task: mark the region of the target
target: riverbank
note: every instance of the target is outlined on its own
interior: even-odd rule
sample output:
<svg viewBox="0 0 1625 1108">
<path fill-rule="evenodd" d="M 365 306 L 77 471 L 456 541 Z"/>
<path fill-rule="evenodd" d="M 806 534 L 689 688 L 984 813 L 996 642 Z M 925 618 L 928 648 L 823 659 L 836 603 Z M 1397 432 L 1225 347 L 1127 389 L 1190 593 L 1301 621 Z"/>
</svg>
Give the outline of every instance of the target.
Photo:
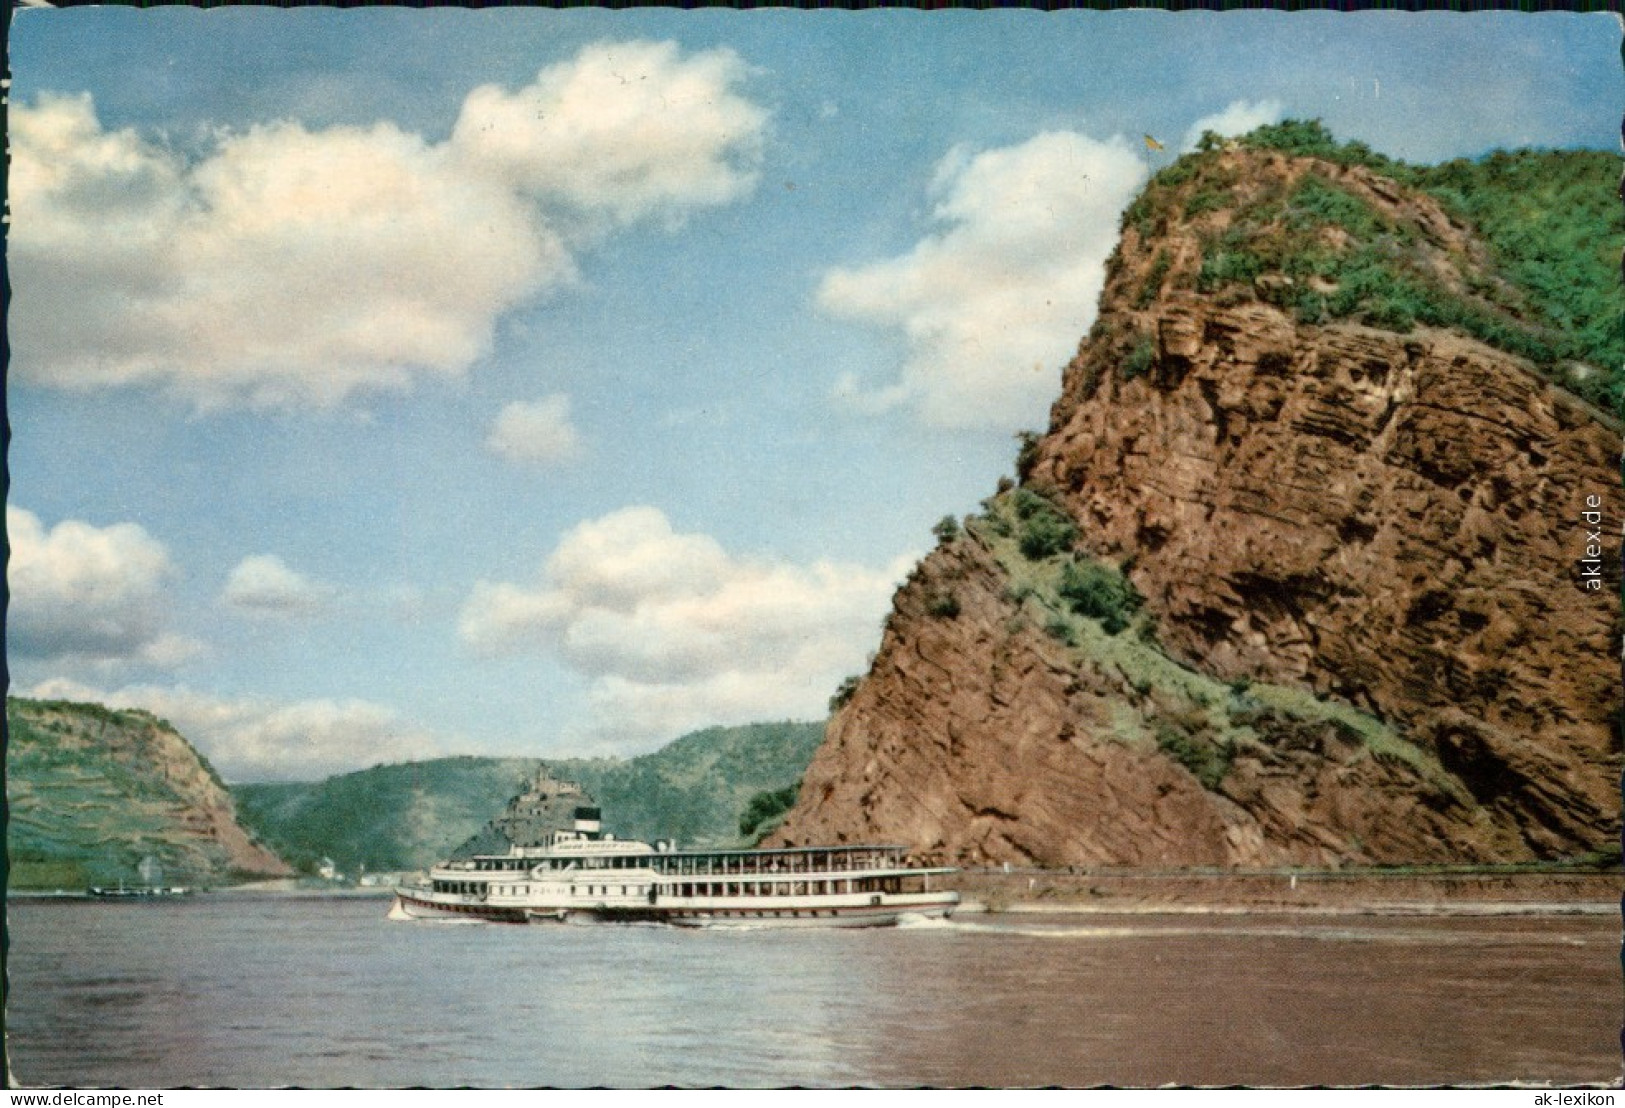
<svg viewBox="0 0 1625 1108">
<path fill-rule="evenodd" d="M 962 895 L 961 913 L 1015 913 L 1206 914 L 1293 913 L 1347 915 L 1609 915 L 1621 913 L 1625 874 L 1618 871 L 1283 871 L 1257 872 L 1121 869 L 1071 870 L 964 870 L 947 880 Z M 192 895 L 272 894 L 291 897 L 389 898 L 393 887 L 337 885 L 304 878 L 268 880 L 201 890 Z M 90 898 L 84 890 L 8 889 L 9 898 Z"/>
<path fill-rule="evenodd" d="M 184 896 L 152 898 L 158 900 L 195 899 L 199 897 L 216 897 L 237 894 L 274 894 L 279 896 L 317 898 L 351 897 L 387 899 L 395 894 L 392 886 L 358 886 L 321 882 L 310 879 L 288 878 L 219 885 L 191 889 Z M 99 899 L 85 889 L 39 888 L 7 888 L 7 899 Z"/>
<path fill-rule="evenodd" d="M 1199 912 L 1203 913 L 1282 912 L 1415 915 L 1618 914 L 1625 891 L 1625 874 L 1617 871 L 1294 871 L 1248 872 L 1102 869 L 1069 871 L 1042 870 L 964 871 L 953 878 L 967 911 L 1012 912 Z"/>
</svg>

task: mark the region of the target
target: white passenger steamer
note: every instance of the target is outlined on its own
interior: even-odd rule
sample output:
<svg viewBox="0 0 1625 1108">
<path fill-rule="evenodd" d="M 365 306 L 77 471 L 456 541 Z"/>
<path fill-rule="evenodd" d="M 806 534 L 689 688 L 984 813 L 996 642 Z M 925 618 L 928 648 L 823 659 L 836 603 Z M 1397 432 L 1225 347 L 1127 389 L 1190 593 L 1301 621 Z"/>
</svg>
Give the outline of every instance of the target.
<svg viewBox="0 0 1625 1108">
<path fill-rule="evenodd" d="M 533 842 L 513 842 L 501 853 L 474 853 L 433 866 L 424 882 L 398 887 L 391 918 L 475 919 L 506 922 L 656 922 L 682 926 L 884 926 L 909 917 L 947 917 L 959 902 L 958 892 L 932 887 L 933 881 L 955 870 L 909 866 L 902 846 L 838 846 L 777 849 L 681 851 L 671 844 L 618 840 L 601 832 L 596 807 L 579 806 L 572 826 L 538 834 Z M 534 792 L 515 799 L 509 810 L 537 797 Z"/>
</svg>

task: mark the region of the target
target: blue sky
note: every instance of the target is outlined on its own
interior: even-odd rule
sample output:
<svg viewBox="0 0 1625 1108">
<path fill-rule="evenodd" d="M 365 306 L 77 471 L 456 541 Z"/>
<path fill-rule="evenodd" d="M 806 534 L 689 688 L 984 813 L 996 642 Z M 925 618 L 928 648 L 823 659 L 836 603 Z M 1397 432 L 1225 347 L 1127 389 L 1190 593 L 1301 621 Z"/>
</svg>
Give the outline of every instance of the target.
<svg viewBox="0 0 1625 1108">
<path fill-rule="evenodd" d="M 1620 89 L 1618 22 L 1604 16 L 1516 15 L 558 11 L 81 9 L 19 12 L 12 29 L 9 582 L 8 659 L 14 691 L 148 707 L 174 721 L 232 780 L 297 778 L 440 753 L 641 753 L 700 725 L 818 716 L 840 678 L 866 668 L 894 587 L 929 545 L 935 519 L 971 510 L 1013 466 L 1015 431 L 1044 426 L 1062 366 L 1088 328 L 1120 212 L 1147 177 L 1204 127 L 1233 132 L 1284 117 L 1320 117 L 1339 135 L 1409 160 L 1434 161 L 1518 145 L 1613 148 Z"/>
</svg>

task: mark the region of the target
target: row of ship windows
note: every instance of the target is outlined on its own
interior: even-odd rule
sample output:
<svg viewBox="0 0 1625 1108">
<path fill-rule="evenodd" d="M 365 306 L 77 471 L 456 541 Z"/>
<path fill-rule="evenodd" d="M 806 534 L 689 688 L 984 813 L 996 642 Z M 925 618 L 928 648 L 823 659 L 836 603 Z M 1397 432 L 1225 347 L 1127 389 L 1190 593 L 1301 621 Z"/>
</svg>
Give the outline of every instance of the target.
<svg viewBox="0 0 1625 1108">
<path fill-rule="evenodd" d="M 530 891 L 529 885 L 507 885 L 472 882 L 456 882 L 436 881 L 433 885 L 434 891 L 438 892 L 463 895 L 527 895 Z M 599 885 L 577 886 L 571 885 L 571 895 L 647 895 L 650 886 L 619 886 Z"/>
<path fill-rule="evenodd" d="M 649 858 L 644 856 L 614 856 L 586 859 L 562 858 L 540 859 L 478 859 L 470 867 L 479 871 L 527 871 L 538 868 L 549 870 L 565 870 L 585 867 L 587 861 L 592 861 L 594 869 L 649 869 Z"/>
<path fill-rule="evenodd" d="M 673 893 L 680 897 L 802 895 L 832 895 L 855 892 L 900 892 L 900 879 L 894 877 L 802 882 L 714 882 L 680 883 L 671 887 Z M 436 892 L 464 895 L 527 895 L 531 889 L 528 885 L 489 885 L 479 882 L 458 882 L 436 881 L 433 886 Z M 622 884 L 617 886 L 605 885 L 571 886 L 571 895 L 600 896 L 649 895 L 650 885 L 630 886 Z"/>
<path fill-rule="evenodd" d="M 841 914 L 835 909 L 809 910 L 767 910 L 763 911 L 737 910 L 719 910 L 716 915 L 723 918 L 807 918 L 834 917 Z M 488 911 L 478 906 L 452 905 L 440 905 L 440 910 L 474 914 L 479 914 Z M 690 919 L 704 919 L 713 918 L 710 912 L 674 912 L 675 918 Z M 524 918 L 505 915 L 491 918 L 512 920 Z M 873 902 L 879 904 L 878 896 Z"/>
<path fill-rule="evenodd" d="M 704 897 L 837 895 L 858 892 L 901 892 L 900 878 L 860 878 L 786 882 L 715 882 L 679 883 L 671 886 L 675 895 L 683 897 Z"/>
<path fill-rule="evenodd" d="M 482 858 L 463 864 L 465 868 L 487 872 L 524 871 L 534 869 L 563 870 L 588 866 L 597 869 L 622 869 L 653 870 L 664 873 L 753 873 L 805 871 L 811 868 L 841 870 L 893 863 L 897 860 L 888 855 L 872 854 L 851 855 L 837 854 L 827 857 L 790 857 L 763 859 L 746 856 L 669 856 L 639 854 L 635 855 L 546 858 Z"/>
</svg>

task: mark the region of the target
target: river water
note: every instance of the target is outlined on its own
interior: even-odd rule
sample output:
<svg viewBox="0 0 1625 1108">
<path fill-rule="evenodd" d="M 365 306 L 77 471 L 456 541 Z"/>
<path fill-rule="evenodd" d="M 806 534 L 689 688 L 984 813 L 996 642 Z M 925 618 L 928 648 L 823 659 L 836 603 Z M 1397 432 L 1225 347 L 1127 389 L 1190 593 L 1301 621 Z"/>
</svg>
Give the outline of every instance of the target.
<svg viewBox="0 0 1625 1108">
<path fill-rule="evenodd" d="M 966 915 L 946 923 L 867 931 L 691 931 L 654 927 L 389 923 L 386 899 L 234 893 L 150 903 L 15 899 L 8 904 L 7 1049 L 16 1084 L 151 1087 L 866 1086 L 994 1086 L 1602 1083 L 1620 1078 L 1620 921 L 1616 915 L 1456 918 L 1248 915 Z"/>
</svg>

